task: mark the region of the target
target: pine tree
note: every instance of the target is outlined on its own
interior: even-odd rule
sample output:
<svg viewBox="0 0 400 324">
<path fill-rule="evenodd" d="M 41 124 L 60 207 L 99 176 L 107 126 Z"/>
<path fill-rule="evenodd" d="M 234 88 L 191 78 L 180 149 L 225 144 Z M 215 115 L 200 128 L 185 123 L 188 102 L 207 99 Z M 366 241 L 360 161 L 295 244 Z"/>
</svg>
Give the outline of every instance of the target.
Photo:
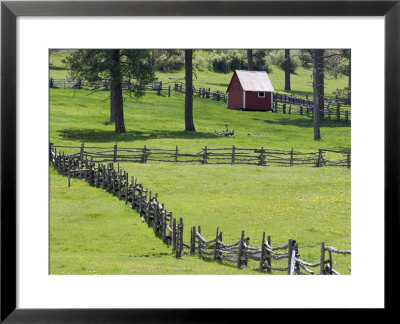
<svg viewBox="0 0 400 324">
<path fill-rule="evenodd" d="M 110 79 L 111 83 L 110 89 L 111 97 L 110 121 L 115 121 L 115 129 L 117 133 L 125 133 L 123 105 L 123 84 L 126 91 L 138 98 L 144 95 L 144 86 L 155 79 L 153 67 L 149 58 L 151 52 L 147 50 L 133 50 L 117 49 L 95 50 L 78 50 L 66 59 L 67 66 L 70 70 L 73 77 L 80 77 L 85 80 L 95 84 L 94 89 L 100 89 L 102 81 Z"/>
</svg>

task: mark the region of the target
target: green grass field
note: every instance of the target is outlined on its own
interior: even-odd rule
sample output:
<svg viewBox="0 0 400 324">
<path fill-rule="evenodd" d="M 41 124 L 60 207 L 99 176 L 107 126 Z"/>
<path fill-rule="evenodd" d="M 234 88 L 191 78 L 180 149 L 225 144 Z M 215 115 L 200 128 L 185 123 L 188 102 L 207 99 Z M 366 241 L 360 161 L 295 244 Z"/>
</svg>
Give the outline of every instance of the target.
<svg viewBox="0 0 400 324">
<path fill-rule="evenodd" d="M 249 166 L 188 165 L 160 163 L 145 164 L 120 163 L 121 167 L 146 187 L 159 194 L 159 199 L 176 218 L 182 217 L 185 225 L 184 238 L 188 243 L 190 226 L 201 225 L 203 237 L 213 239 L 217 225 L 223 233 L 223 240 L 229 243 L 238 240 L 242 229 L 251 239 L 251 245 L 260 246 L 263 231 L 272 238 L 272 245 L 284 244 L 290 237 L 298 241 L 301 258 L 310 262 L 318 262 L 321 242 L 343 249 L 351 249 L 351 192 L 351 172 L 348 168 L 330 167 L 317 168 L 307 167 L 290 168 Z M 333 121 L 321 121 L 321 141 L 313 141 L 312 119 L 303 116 L 228 110 L 223 103 L 205 99 L 194 98 L 194 119 L 196 133 L 184 132 L 184 95 L 173 92 L 170 98 L 149 93 L 138 101 L 125 95 L 124 107 L 126 134 L 115 134 L 113 123 L 109 125 L 109 92 L 103 91 L 91 94 L 89 90 L 50 89 L 50 141 L 57 145 L 84 145 L 109 146 L 118 142 L 118 146 L 174 149 L 177 145 L 181 151 L 198 152 L 203 147 L 228 147 L 234 145 L 241 147 L 287 149 L 308 152 L 320 148 L 351 149 L 351 126 L 345 123 Z M 172 253 L 128 205 L 103 190 L 92 187 L 82 180 L 72 178 L 72 185 L 68 188 L 66 177 L 60 175 L 50 167 L 50 274 L 258 274 L 250 269 L 237 269 L 231 265 L 204 261 L 185 255 L 182 260 L 176 260 Z M 336 270 L 345 274 L 349 273 L 350 256 L 334 256 Z M 226 124 L 236 132 L 233 138 L 221 137 L 214 134 L 214 130 L 223 130 Z M 226 82 L 210 74 L 203 72 L 198 77 L 204 77 L 204 84 Z"/>
</svg>

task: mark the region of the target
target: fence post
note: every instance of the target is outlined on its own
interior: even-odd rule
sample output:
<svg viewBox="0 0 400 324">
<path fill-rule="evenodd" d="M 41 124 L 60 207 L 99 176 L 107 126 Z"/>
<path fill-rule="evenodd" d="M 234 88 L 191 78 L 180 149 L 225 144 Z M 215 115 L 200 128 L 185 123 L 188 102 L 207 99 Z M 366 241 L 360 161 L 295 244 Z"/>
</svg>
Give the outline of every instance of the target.
<svg viewBox="0 0 400 324">
<path fill-rule="evenodd" d="M 128 173 L 126 173 L 125 180 L 125 204 L 129 203 L 128 202 L 128 196 L 129 188 Z"/>
<path fill-rule="evenodd" d="M 116 190 L 116 172 L 113 168 L 112 173 L 112 192 L 115 196 Z"/>
<path fill-rule="evenodd" d="M 80 157 L 80 161 L 84 160 L 83 159 L 84 145 L 84 143 L 81 144 Z"/>
<path fill-rule="evenodd" d="M 141 185 L 139 188 L 140 197 L 139 195 L 139 216 L 141 216 L 142 210 L 142 204 L 143 192 L 143 188 Z"/>
<path fill-rule="evenodd" d="M 262 272 L 263 272 L 264 268 L 264 264 L 265 250 L 265 232 L 263 232 L 262 240 L 261 245 L 261 249 L 260 264 L 259 271 Z"/>
<path fill-rule="evenodd" d="M 150 207 L 147 200 L 148 193 L 148 189 L 146 187 L 144 190 L 145 195 L 144 198 L 144 210 L 145 220 L 148 216 L 149 210 L 149 208 Z"/>
<path fill-rule="evenodd" d="M 304 106 L 300 105 L 300 115 L 303 115 L 303 107 Z"/>
<path fill-rule="evenodd" d="M 142 163 L 146 164 L 146 145 L 144 145 L 142 157 Z"/>
<path fill-rule="evenodd" d="M 194 225 L 191 229 L 191 239 L 190 254 L 193 255 L 195 254 L 195 244 L 196 232 L 196 228 Z"/>
<path fill-rule="evenodd" d="M 293 262 L 294 262 L 293 258 L 293 254 L 294 250 L 293 247 L 293 243 L 292 239 L 289 239 L 288 242 L 288 275 L 293 275 L 293 269 L 294 271 Z"/>
<path fill-rule="evenodd" d="M 292 168 L 293 164 L 293 160 L 294 154 L 293 153 L 293 149 L 292 147 L 290 154 L 290 165 Z"/>
<path fill-rule="evenodd" d="M 217 227 L 216 234 L 215 244 L 214 253 L 214 261 L 218 259 L 218 243 L 219 231 L 219 227 Z"/>
<path fill-rule="evenodd" d="M 318 158 L 318 162 L 317 166 L 320 167 L 322 166 L 322 149 L 319 149 Z"/>
<path fill-rule="evenodd" d="M 348 123 L 348 111 L 345 111 L 345 122 Z"/>
<path fill-rule="evenodd" d="M 333 272 L 332 270 L 333 266 L 332 255 L 332 251 L 330 250 L 328 251 L 329 259 L 329 273 L 331 276 Z"/>
<path fill-rule="evenodd" d="M 68 187 L 70 187 L 70 183 L 71 173 L 71 166 L 69 162 L 68 173 Z"/>
<path fill-rule="evenodd" d="M 105 187 L 105 167 L 103 164 L 101 168 L 102 178 L 102 189 L 106 188 Z"/>
<path fill-rule="evenodd" d="M 243 252 L 244 236 L 244 231 L 242 230 L 240 242 L 238 255 L 237 264 L 237 268 L 240 268 L 242 263 L 242 256 Z"/>
<path fill-rule="evenodd" d="M 324 269 L 325 265 L 325 249 L 324 242 L 322 242 L 321 245 L 321 251 L 320 268 L 320 275 L 324 275 L 325 273 Z"/>
<path fill-rule="evenodd" d="M 202 240 L 198 239 L 198 249 L 200 258 L 202 256 L 202 252 L 201 241 Z M 198 226 L 198 232 L 201 236 L 201 228 L 202 227 Z"/>
<path fill-rule="evenodd" d="M 118 198 L 121 199 L 122 195 L 121 190 L 122 180 L 121 182 L 122 174 L 121 170 L 119 170 L 118 175 Z"/>
<path fill-rule="evenodd" d="M 286 104 L 284 103 L 283 106 L 282 111 L 285 115 L 286 111 Z"/>
<path fill-rule="evenodd" d="M 132 185 L 132 198 L 131 205 L 132 209 L 134 209 L 136 205 L 136 179 L 134 184 L 133 182 Z"/>
<path fill-rule="evenodd" d="M 167 226 L 166 219 L 166 212 L 164 208 L 163 207 L 162 216 L 162 241 L 165 242 L 166 238 L 166 224 Z"/>
<path fill-rule="evenodd" d="M 103 182 L 102 187 L 108 191 L 109 185 L 109 167 L 107 164 L 107 168 L 106 171 L 104 167 L 103 173 L 104 171 L 103 176 Z"/>
<path fill-rule="evenodd" d="M 52 151 L 53 143 L 50 142 L 49 145 L 49 160 L 51 163 L 52 159 Z"/>
<path fill-rule="evenodd" d="M 350 166 L 350 152 L 347 152 L 347 168 L 350 168 L 351 164 Z"/>
<path fill-rule="evenodd" d="M 182 254 L 183 246 L 183 220 L 184 219 L 180 218 L 178 226 L 177 236 L 176 249 L 176 258 L 180 258 Z"/>
<path fill-rule="evenodd" d="M 264 164 L 264 151 L 263 147 L 261 147 L 260 154 L 260 165 L 263 166 Z"/>
<path fill-rule="evenodd" d="M 340 104 L 338 104 L 337 109 L 337 120 L 340 121 Z"/>
<path fill-rule="evenodd" d="M 174 162 L 177 163 L 178 159 L 178 148 L 176 145 L 175 155 Z"/>
<path fill-rule="evenodd" d="M 150 220 L 150 215 L 152 208 L 152 193 L 150 190 L 149 192 L 148 208 L 147 210 L 146 217 L 145 219 L 148 224 Z"/>
<path fill-rule="evenodd" d="M 116 162 L 117 158 L 117 142 L 114 146 L 114 148 L 113 161 Z"/>
<path fill-rule="evenodd" d="M 170 97 L 171 91 L 171 85 L 169 85 L 168 92 L 168 97 Z"/>
<path fill-rule="evenodd" d="M 158 196 L 157 192 L 155 197 L 156 197 L 155 201 L 156 205 L 155 214 L 153 220 L 153 228 L 155 232 L 157 232 L 157 228 L 159 215 L 159 205 L 157 197 L 158 197 Z"/>
<path fill-rule="evenodd" d="M 232 148 L 232 159 L 231 164 L 234 164 L 235 162 L 235 145 L 233 145 Z"/>
<path fill-rule="evenodd" d="M 223 239 L 223 238 L 222 234 L 223 235 L 222 231 L 221 233 L 220 231 L 218 239 L 221 243 Z M 222 254 L 218 249 L 218 260 L 221 261 L 222 261 Z M 220 246 L 219 244 L 218 247 Z"/>
<path fill-rule="evenodd" d="M 300 274 L 300 266 L 298 261 L 296 261 L 294 262 L 295 266 L 295 272 L 299 274 Z M 295 257 L 297 258 L 299 257 L 298 248 L 298 243 L 296 242 L 294 246 L 295 252 Z"/>
<path fill-rule="evenodd" d="M 207 147 L 206 145 L 204 149 L 203 160 L 203 164 L 207 164 Z"/>
<path fill-rule="evenodd" d="M 176 250 L 176 220 L 177 219 L 173 218 L 172 227 L 172 249 L 175 250 Z"/>
<path fill-rule="evenodd" d="M 248 248 L 247 248 L 250 244 L 250 237 L 248 237 L 245 239 L 246 247 L 245 245 L 243 249 L 244 259 L 244 265 L 246 266 L 248 265 L 248 261 L 247 252 Z"/>
<path fill-rule="evenodd" d="M 271 273 L 271 269 L 270 268 L 272 263 L 271 258 L 271 253 L 268 249 L 266 252 L 267 256 L 267 263 L 269 267 L 268 269 L 267 267 L 267 272 L 270 273 Z M 271 239 L 269 235 L 267 238 L 268 245 L 271 247 L 272 246 L 271 243 Z"/>
</svg>

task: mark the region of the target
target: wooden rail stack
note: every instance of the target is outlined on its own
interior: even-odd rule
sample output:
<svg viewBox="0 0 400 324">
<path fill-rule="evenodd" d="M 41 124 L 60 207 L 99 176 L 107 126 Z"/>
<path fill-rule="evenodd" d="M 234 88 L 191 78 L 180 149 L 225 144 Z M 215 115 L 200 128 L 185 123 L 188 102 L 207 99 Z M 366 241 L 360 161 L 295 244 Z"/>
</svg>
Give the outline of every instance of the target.
<svg viewBox="0 0 400 324">
<path fill-rule="evenodd" d="M 68 176 L 68 187 L 72 178 L 79 178 L 85 180 L 91 185 L 105 190 L 117 196 L 127 204 L 137 211 L 141 217 L 167 245 L 171 245 L 177 258 L 181 258 L 184 253 L 188 253 L 199 256 L 204 259 L 235 264 L 237 268 L 249 267 L 249 260 L 256 261 L 258 265 L 257 271 L 265 272 L 278 271 L 285 272 L 289 275 L 314 274 L 309 267 L 320 267 L 320 275 L 340 274 L 333 267 L 332 253 L 351 254 L 350 250 L 341 250 L 321 244 L 321 260 L 317 263 L 309 263 L 299 258 L 298 243 L 290 238 L 287 244 L 276 246 L 272 246 L 270 237 L 265 238 L 264 231 L 260 247 L 250 245 L 250 238 L 245 236 L 245 231 L 241 232 L 240 238 L 237 242 L 229 244 L 223 241 L 223 233 L 217 228 L 215 237 L 207 241 L 201 233 L 201 227 L 191 227 L 190 232 L 190 243 L 186 245 L 183 238 L 184 226 L 183 220 L 174 218 L 172 212 L 167 210 L 163 203 L 159 202 L 157 193 L 154 194 L 138 182 L 134 176 L 129 177 L 128 173 L 120 168 L 118 162 L 116 170 L 114 162 L 106 164 L 96 164 L 92 157 L 88 160 L 82 144 L 80 152 L 69 155 L 62 151 L 57 153 L 57 148 L 50 143 L 49 152 L 49 161 L 59 173 Z M 328 258 L 324 258 L 328 252 Z"/>
</svg>

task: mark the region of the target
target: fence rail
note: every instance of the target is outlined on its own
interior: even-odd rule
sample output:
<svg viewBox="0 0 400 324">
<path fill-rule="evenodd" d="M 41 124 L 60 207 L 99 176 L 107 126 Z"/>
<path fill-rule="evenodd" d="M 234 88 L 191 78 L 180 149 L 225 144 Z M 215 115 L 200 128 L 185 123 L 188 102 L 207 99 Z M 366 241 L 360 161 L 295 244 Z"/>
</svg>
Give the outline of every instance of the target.
<svg viewBox="0 0 400 324">
<path fill-rule="evenodd" d="M 115 162 L 122 161 L 126 162 L 143 163 L 156 162 L 179 163 L 216 164 L 238 164 L 268 166 L 280 166 L 291 167 L 298 165 L 317 167 L 330 166 L 351 167 L 351 151 L 320 149 L 316 152 L 302 152 L 291 150 L 282 150 L 262 148 L 243 148 L 234 146 L 225 148 L 210 148 L 206 146 L 198 152 L 190 153 L 180 151 L 178 147 L 174 149 L 149 148 L 145 146 L 141 148 L 120 147 L 116 144 L 110 147 L 86 146 L 83 142 L 81 146 L 73 146 L 53 145 L 54 149 L 77 149 L 77 152 L 70 154 L 72 156 L 78 156 L 82 159 L 85 157 L 97 162 Z"/>
<path fill-rule="evenodd" d="M 137 181 L 132 175 L 129 182 L 129 174 L 118 167 L 115 171 L 114 163 L 102 164 L 97 164 L 91 159 L 83 158 L 83 153 L 69 155 L 62 152 L 57 152 L 55 146 L 50 143 L 49 152 L 49 159 L 54 168 L 60 173 L 68 176 L 68 186 L 70 186 L 71 178 L 81 178 L 97 188 L 101 188 L 116 195 L 133 209 L 137 210 L 140 216 L 169 247 L 171 244 L 176 257 L 180 259 L 185 252 L 193 255 L 197 255 L 203 259 L 236 264 L 237 268 L 248 267 L 248 259 L 258 262 L 258 270 L 262 272 L 280 271 L 292 275 L 316 274 L 309 267 L 320 267 L 320 275 L 340 274 L 332 268 L 333 262 L 332 253 L 351 254 L 350 250 L 341 250 L 321 243 L 321 253 L 320 262 L 312 263 L 300 259 L 298 244 L 295 240 L 289 239 L 287 244 L 272 247 L 270 235 L 266 240 L 264 231 L 260 247 L 250 245 L 250 238 L 245 236 L 245 231 L 241 232 L 240 239 L 236 242 L 228 244 L 223 241 L 223 233 L 217 228 L 215 237 L 208 240 L 201 235 L 201 227 L 193 226 L 190 230 L 190 244 L 185 244 L 183 237 L 184 225 L 182 217 L 178 220 L 174 218 L 172 212 L 167 210 L 163 203 L 159 202 L 157 193 L 154 194 Z M 328 252 L 328 258 L 326 258 L 326 252 Z"/>
</svg>

